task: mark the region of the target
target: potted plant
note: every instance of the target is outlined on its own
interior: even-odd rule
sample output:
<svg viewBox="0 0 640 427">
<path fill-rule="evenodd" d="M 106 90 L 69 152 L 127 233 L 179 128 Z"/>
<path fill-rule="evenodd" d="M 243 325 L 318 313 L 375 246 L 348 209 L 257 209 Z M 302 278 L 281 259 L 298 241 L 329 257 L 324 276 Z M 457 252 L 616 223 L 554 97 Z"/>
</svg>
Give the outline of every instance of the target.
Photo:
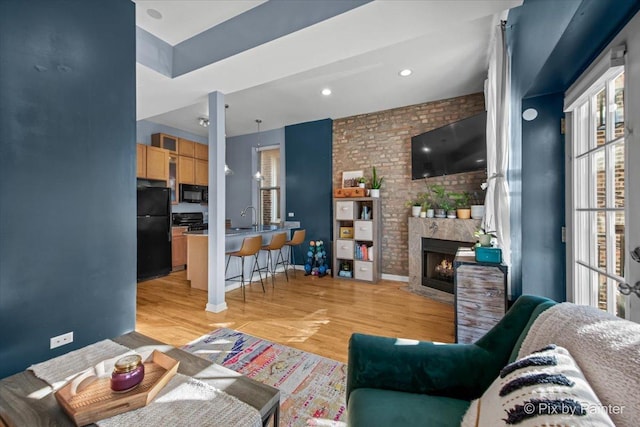
<svg viewBox="0 0 640 427">
<path fill-rule="evenodd" d="M 469 219 L 471 216 L 471 209 L 469 204 L 470 196 L 468 192 L 462 192 L 460 193 L 455 193 L 451 195 L 452 198 L 455 202 L 457 217 L 460 219 Z"/>
<path fill-rule="evenodd" d="M 431 218 L 434 216 L 434 211 L 431 207 L 431 203 L 427 200 L 423 200 L 421 208 L 420 216 L 422 217 L 426 217 Z"/>
<path fill-rule="evenodd" d="M 474 236 L 478 238 L 478 242 L 479 246 L 488 247 L 490 247 L 492 238 L 496 238 L 497 236 L 493 233 L 495 232 L 488 232 L 481 228 L 482 229 L 479 229 L 474 232 Z"/>
<path fill-rule="evenodd" d="M 435 184 L 428 187 L 429 191 L 433 196 L 433 203 L 436 207 L 435 212 L 435 218 L 445 218 L 447 215 L 446 208 L 449 206 L 450 202 L 447 196 L 444 186 Z"/>
<path fill-rule="evenodd" d="M 367 181 L 365 177 L 359 177 L 358 179 L 357 177 L 358 187 L 363 188 L 367 187 L 366 186 L 366 183 Z"/>
<path fill-rule="evenodd" d="M 446 213 L 446 217 L 451 219 L 455 219 L 456 217 L 455 203 L 451 200 L 448 197 L 447 199 L 443 201 L 440 205 L 441 209 L 443 209 Z"/>
<path fill-rule="evenodd" d="M 408 200 L 405 205 L 408 207 L 411 207 L 411 213 L 413 217 L 420 217 L 421 207 L 422 209 L 420 200 Z"/>
<path fill-rule="evenodd" d="M 378 177 L 375 165 L 372 169 L 371 190 L 371 197 L 379 198 L 380 194 L 380 190 L 384 177 Z"/>
</svg>

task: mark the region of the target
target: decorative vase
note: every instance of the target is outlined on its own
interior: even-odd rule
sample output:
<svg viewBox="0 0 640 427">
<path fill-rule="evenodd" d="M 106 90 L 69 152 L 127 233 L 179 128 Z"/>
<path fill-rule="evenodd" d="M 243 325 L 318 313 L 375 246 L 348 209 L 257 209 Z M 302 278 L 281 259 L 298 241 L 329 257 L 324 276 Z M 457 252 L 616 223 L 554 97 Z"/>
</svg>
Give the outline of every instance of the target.
<svg viewBox="0 0 640 427">
<path fill-rule="evenodd" d="M 433 218 L 434 216 L 434 209 L 427 209 L 426 213 L 426 217 L 429 218 Z"/>
<path fill-rule="evenodd" d="M 413 217 L 419 217 L 421 212 L 421 207 L 419 206 L 412 206 L 411 212 Z"/>
<path fill-rule="evenodd" d="M 435 209 L 435 217 L 438 218 L 446 218 L 446 211 L 443 209 Z"/>
<path fill-rule="evenodd" d="M 471 218 L 474 219 L 482 219 L 484 216 L 485 206 L 483 205 L 472 205 L 471 208 Z"/>
<path fill-rule="evenodd" d="M 455 219 L 456 217 L 456 211 L 454 210 L 449 210 L 447 213 L 447 218 L 451 219 Z"/>
<path fill-rule="evenodd" d="M 459 208 L 461 209 L 457 209 L 457 217 L 460 219 L 469 219 L 471 216 L 471 209 L 469 208 Z"/>
<path fill-rule="evenodd" d="M 380 196 L 380 189 L 371 189 L 370 193 L 371 197 L 375 198 L 379 198 Z"/>
<path fill-rule="evenodd" d="M 491 246 L 491 242 L 492 236 L 488 234 L 482 234 L 478 236 L 478 240 L 480 244 L 480 246 L 486 247 L 490 247 Z"/>
<path fill-rule="evenodd" d="M 426 218 L 426 211 L 421 211 L 419 215 L 422 218 Z"/>
</svg>

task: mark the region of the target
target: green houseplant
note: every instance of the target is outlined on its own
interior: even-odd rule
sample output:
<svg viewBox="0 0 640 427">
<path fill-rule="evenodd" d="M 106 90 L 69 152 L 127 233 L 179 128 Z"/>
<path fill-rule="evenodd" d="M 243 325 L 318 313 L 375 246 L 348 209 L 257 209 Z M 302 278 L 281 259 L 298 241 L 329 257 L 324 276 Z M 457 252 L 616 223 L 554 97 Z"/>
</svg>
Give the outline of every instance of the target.
<svg viewBox="0 0 640 427">
<path fill-rule="evenodd" d="M 449 196 L 454 200 L 456 209 L 457 217 L 461 219 L 468 219 L 471 217 L 470 200 L 470 194 L 467 192 L 462 192 L 458 193 L 453 193 Z"/>
<path fill-rule="evenodd" d="M 366 186 L 367 181 L 365 177 L 359 177 L 358 179 L 357 177 L 358 186 L 361 188 L 365 188 Z"/>
<path fill-rule="evenodd" d="M 444 186 L 435 184 L 428 187 L 428 190 L 431 195 L 431 199 L 435 207 L 435 218 L 445 218 L 447 215 L 447 210 L 451 207 L 451 202 L 448 197 Z"/>
<path fill-rule="evenodd" d="M 417 217 L 420 215 L 421 207 L 421 202 L 420 198 L 415 200 L 408 200 L 405 204 L 406 207 L 410 207 L 411 209 L 411 213 L 413 217 Z"/>
<path fill-rule="evenodd" d="M 384 177 L 379 176 L 377 175 L 377 171 L 375 166 L 374 165 L 372 169 L 371 190 L 371 197 L 379 197 L 380 195 L 380 190 Z"/>
</svg>

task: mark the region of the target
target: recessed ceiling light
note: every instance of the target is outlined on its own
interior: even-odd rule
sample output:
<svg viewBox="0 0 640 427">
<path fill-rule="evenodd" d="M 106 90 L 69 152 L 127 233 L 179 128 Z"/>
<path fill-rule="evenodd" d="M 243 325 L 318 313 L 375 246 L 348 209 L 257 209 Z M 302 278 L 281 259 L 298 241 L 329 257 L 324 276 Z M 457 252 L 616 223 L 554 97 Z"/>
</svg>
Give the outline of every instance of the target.
<svg viewBox="0 0 640 427">
<path fill-rule="evenodd" d="M 157 10 L 152 8 L 148 8 L 147 11 L 147 13 L 151 18 L 159 20 L 162 19 L 162 14 Z"/>
<path fill-rule="evenodd" d="M 399 72 L 399 76 L 406 77 L 412 74 L 412 70 L 410 69 L 404 69 Z"/>
<path fill-rule="evenodd" d="M 321 91 L 322 95 L 327 96 L 331 95 L 332 91 L 330 90 L 332 89 L 326 88 Z"/>
</svg>

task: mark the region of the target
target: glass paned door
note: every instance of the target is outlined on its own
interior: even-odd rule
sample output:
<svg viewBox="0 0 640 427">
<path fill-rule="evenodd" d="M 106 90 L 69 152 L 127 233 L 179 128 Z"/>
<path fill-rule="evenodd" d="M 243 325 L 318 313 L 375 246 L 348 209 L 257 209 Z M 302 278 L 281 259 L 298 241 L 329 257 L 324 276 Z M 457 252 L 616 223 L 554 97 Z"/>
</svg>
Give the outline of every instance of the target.
<svg viewBox="0 0 640 427">
<path fill-rule="evenodd" d="M 624 283 L 625 259 L 625 148 L 624 115 L 624 69 L 620 67 L 611 70 L 588 90 L 580 103 L 572 111 L 572 161 L 573 227 L 572 239 L 574 258 L 573 273 L 575 303 L 591 305 L 619 316 L 625 317 L 625 302 L 618 289 L 618 283 Z"/>
</svg>

